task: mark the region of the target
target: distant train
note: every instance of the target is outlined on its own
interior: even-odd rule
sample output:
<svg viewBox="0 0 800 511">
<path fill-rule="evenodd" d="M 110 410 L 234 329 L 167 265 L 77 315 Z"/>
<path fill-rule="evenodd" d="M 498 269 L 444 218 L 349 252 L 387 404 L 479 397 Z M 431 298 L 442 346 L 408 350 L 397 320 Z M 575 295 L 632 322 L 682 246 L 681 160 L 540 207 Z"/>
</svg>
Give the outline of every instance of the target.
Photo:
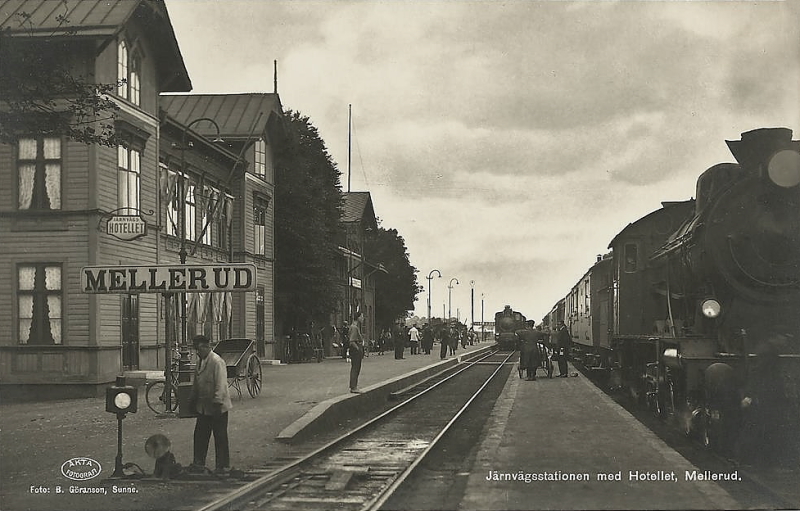
<svg viewBox="0 0 800 511">
<path fill-rule="evenodd" d="M 495 340 L 500 350 L 515 350 L 517 346 L 517 338 L 515 332 L 524 328 L 526 317 L 519 312 L 515 311 L 507 304 L 502 311 L 495 313 Z"/>
<path fill-rule="evenodd" d="M 796 427 L 800 422 L 800 143 L 787 128 L 769 128 L 742 133 L 741 140 L 726 142 L 737 162 L 714 165 L 698 177 L 696 199 L 680 202 L 663 202 L 661 208 L 629 224 L 610 241 L 610 253 L 600 256 L 570 291 L 542 321 L 551 328 L 561 319 L 569 326 L 573 341 L 573 359 L 591 371 L 605 372 L 612 385 L 620 386 L 661 417 L 674 420 L 687 434 L 697 435 L 706 445 L 728 451 L 745 445 L 770 445 L 780 450 L 798 450 Z"/>
</svg>

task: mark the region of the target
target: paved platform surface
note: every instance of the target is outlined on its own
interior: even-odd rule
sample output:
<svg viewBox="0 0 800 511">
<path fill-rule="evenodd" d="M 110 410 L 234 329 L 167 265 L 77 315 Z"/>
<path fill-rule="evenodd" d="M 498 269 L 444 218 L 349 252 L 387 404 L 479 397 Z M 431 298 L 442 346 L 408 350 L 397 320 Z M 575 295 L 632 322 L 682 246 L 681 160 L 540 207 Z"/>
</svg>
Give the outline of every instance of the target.
<svg viewBox="0 0 800 511">
<path fill-rule="evenodd" d="M 741 509 L 740 504 L 715 482 L 686 479 L 701 472 L 642 425 L 570 366 L 572 377 L 547 379 L 540 376 L 537 381 L 520 380 L 514 371 L 494 409 L 484 440 L 478 450 L 475 465 L 468 476 L 467 492 L 460 507 L 464 510 L 565 509 Z"/>
<path fill-rule="evenodd" d="M 64 478 L 60 471 L 63 462 L 76 457 L 89 457 L 101 463 L 103 469 L 99 478 L 79 484 L 89 485 L 109 476 L 113 473 L 117 446 L 117 428 L 115 416 L 106 412 L 104 398 L 25 403 L 0 403 L 0 504 L 2 510 L 32 509 L 36 510 L 91 509 L 159 509 L 158 501 L 175 490 L 167 484 L 158 487 L 138 485 L 139 492 L 135 495 L 109 496 L 52 495 L 32 492 L 31 486 L 53 488 L 58 485 L 77 484 Z M 340 358 L 328 358 L 321 362 L 281 365 L 263 364 L 264 385 L 261 394 L 254 399 L 245 394 L 240 400 L 233 396 L 233 408 L 228 419 L 232 466 L 246 470 L 259 467 L 284 455 L 289 448 L 275 438 L 284 430 L 324 401 L 332 399 L 347 402 L 365 400 L 365 395 L 350 394 L 348 385 L 350 365 Z M 159 418 L 146 406 L 143 390 L 139 394 L 139 411 L 126 417 L 123 422 L 123 461 L 136 463 L 150 474 L 155 463 L 144 452 L 145 439 L 158 432 L 170 438 L 178 464 L 191 464 L 194 419 Z M 392 351 L 382 355 L 372 354 L 363 361 L 359 386 L 368 390 L 400 376 L 440 363 L 437 344 L 432 355 L 410 355 L 407 348 L 403 360 L 395 360 Z M 459 355 L 489 346 L 489 341 L 458 350 Z M 213 440 L 206 465 L 214 468 Z M 338 407 L 338 414 L 347 413 L 348 407 Z M 352 413 L 361 413 L 354 406 Z"/>
</svg>

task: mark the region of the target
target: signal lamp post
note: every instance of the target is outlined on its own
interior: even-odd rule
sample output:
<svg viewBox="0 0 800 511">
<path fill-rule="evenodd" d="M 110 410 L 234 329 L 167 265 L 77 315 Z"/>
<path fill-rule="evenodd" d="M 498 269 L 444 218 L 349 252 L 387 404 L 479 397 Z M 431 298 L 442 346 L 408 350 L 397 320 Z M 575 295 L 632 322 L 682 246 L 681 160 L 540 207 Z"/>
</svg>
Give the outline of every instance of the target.
<svg viewBox="0 0 800 511">
<path fill-rule="evenodd" d="M 115 413 L 117 417 L 118 428 L 117 443 L 117 454 L 115 460 L 115 469 L 111 477 L 117 478 L 121 478 L 125 476 L 123 469 L 122 456 L 122 422 L 127 413 L 136 413 L 138 402 L 138 392 L 136 388 L 126 385 L 126 378 L 123 376 L 118 376 L 114 385 L 106 389 L 106 412 Z"/>
</svg>

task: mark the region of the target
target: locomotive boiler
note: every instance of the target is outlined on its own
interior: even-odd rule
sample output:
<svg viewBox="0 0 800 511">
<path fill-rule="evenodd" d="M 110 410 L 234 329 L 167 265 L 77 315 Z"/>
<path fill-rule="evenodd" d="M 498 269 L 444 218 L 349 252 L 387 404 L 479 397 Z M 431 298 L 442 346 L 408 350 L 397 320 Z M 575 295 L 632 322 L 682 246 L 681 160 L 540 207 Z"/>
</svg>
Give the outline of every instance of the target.
<svg viewBox="0 0 800 511">
<path fill-rule="evenodd" d="M 769 452 L 767 445 L 781 453 L 797 450 L 797 426 L 800 422 L 800 143 L 787 128 L 767 128 L 743 133 L 740 140 L 726 142 L 737 162 L 714 165 L 698 177 L 695 200 L 663 203 L 660 209 L 627 225 L 611 242 L 611 264 L 602 256 L 566 297 L 565 318 L 572 331 L 574 360 L 590 368 L 607 372 L 613 385 L 626 388 L 631 395 L 663 418 L 673 420 L 688 434 L 698 436 L 706 445 L 724 450 Z"/>
<path fill-rule="evenodd" d="M 741 434 L 759 435 L 773 447 L 786 445 L 800 421 L 800 387 L 800 182 L 800 141 L 793 141 L 791 129 L 771 128 L 742 133 L 741 140 L 726 142 L 738 163 L 714 165 L 698 178 L 694 212 L 684 223 L 650 258 L 649 279 L 660 292 L 654 294 L 656 316 L 670 326 L 661 347 L 659 364 L 651 369 L 650 400 L 657 411 L 678 413 L 687 432 L 699 434 L 704 443 L 725 449 L 751 441 Z"/>
<path fill-rule="evenodd" d="M 495 313 L 495 340 L 500 350 L 515 350 L 517 345 L 517 338 L 515 332 L 524 328 L 526 317 L 519 312 L 515 311 L 507 304 L 502 311 Z"/>
</svg>

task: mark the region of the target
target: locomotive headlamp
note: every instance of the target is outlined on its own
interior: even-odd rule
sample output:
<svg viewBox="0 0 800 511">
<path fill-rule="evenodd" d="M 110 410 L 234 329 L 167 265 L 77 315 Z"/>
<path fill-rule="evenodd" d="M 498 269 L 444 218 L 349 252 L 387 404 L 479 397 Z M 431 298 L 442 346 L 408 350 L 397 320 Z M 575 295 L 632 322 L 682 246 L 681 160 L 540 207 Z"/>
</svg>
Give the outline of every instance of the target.
<svg viewBox="0 0 800 511">
<path fill-rule="evenodd" d="M 710 318 L 714 318 L 718 317 L 721 311 L 721 306 L 719 302 L 712 298 L 703 301 L 701 305 L 701 310 L 704 316 Z"/>
<path fill-rule="evenodd" d="M 790 188 L 800 184 L 800 153 L 792 150 L 783 150 L 774 154 L 770 159 L 767 168 L 767 173 L 771 181 L 777 185 L 784 188 Z"/>
</svg>

